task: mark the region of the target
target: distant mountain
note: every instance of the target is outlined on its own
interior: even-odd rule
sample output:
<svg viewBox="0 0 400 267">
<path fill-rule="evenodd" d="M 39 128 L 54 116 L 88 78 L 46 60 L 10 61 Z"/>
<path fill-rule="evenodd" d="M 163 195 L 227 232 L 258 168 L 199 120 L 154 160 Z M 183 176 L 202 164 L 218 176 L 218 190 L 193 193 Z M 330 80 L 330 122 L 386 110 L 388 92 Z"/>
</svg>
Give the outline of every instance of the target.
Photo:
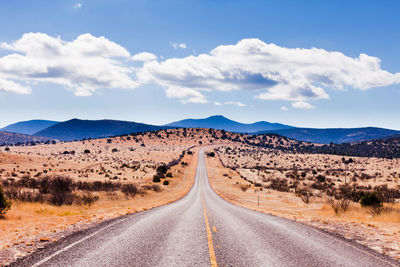
<svg viewBox="0 0 400 267">
<path fill-rule="evenodd" d="M 261 131 L 256 134 L 271 133 L 275 133 L 296 140 L 317 143 L 323 144 L 336 143 L 347 143 L 358 142 L 382 138 L 396 135 L 400 135 L 400 131 L 386 129 L 373 127 L 367 127 L 363 128 L 339 128 L 325 129 L 303 128 L 298 128 L 284 129 L 269 131 Z"/>
<path fill-rule="evenodd" d="M 151 125 L 140 123 L 126 121 L 110 120 L 85 120 L 74 119 L 59 123 L 38 132 L 33 135 L 38 136 L 47 137 L 64 141 L 80 140 L 86 138 L 96 138 L 127 134 L 145 131 L 154 131 L 162 129 L 172 128 L 170 127 Z"/>
<path fill-rule="evenodd" d="M 47 141 L 50 139 L 41 137 L 28 135 L 16 133 L 0 131 L 0 145 L 6 145 L 21 144 L 33 142 L 43 141 Z"/>
<path fill-rule="evenodd" d="M 293 127 L 291 126 L 277 123 L 273 123 L 262 121 L 249 124 L 241 123 L 231 120 L 221 115 L 217 115 L 202 119 L 187 119 L 170 123 L 165 126 L 189 128 L 211 128 L 220 130 L 224 130 L 234 132 L 247 133 L 251 133 L 268 130 L 289 129 Z"/>
<path fill-rule="evenodd" d="M 11 132 L 30 135 L 49 127 L 54 125 L 60 122 L 55 121 L 45 120 L 44 120 L 32 120 L 28 121 L 24 121 L 11 124 L 1 129 L 0 130 L 3 131 Z"/>
</svg>

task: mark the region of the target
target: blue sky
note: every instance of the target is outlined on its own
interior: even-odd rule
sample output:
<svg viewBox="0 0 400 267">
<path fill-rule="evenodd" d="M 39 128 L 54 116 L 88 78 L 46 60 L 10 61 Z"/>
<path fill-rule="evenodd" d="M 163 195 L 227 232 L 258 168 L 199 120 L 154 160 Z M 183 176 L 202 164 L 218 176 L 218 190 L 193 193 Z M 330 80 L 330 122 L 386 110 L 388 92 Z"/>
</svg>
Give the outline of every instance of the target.
<svg viewBox="0 0 400 267">
<path fill-rule="evenodd" d="M 3 1 L 0 5 L 0 22 L 2 26 L 0 37 L 0 127 L 16 121 L 39 118 L 57 120 L 65 120 L 73 118 L 94 119 L 110 118 L 159 124 L 190 117 L 197 118 L 220 114 L 241 122 L 268 121 L 308 127 L 343 127 L 376 126 L 400 130 L 400 83 L 400 52 L 400 16 L 400 1 L 169 1 L 98 0 L 88 1 L 39 1 Z M 138 61 L 131 58 L 142 52 L 148 52 L 158 58 L 154 61 Z M 62 56 L 53 57 L 50 44 L 55 43 L 63 48 Z M 364 60 L 358 60 L 361 53 L 367 55 Z M 264 51 L 260 59 L 258 49 Z M 10 60 L 9 55 L 20 55 Z M 381 61 L 376 67 L 376 58 Z"/>
</svg>

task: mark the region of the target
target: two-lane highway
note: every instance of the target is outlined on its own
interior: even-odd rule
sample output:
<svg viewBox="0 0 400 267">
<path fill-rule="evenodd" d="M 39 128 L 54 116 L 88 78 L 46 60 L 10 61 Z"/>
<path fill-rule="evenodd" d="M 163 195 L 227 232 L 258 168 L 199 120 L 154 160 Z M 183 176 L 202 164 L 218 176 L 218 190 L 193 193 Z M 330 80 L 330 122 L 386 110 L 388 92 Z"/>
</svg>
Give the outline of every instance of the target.
<svg viewBox="0 0 400 267">
<path fill-rule="evenodd" d="M 36 253 L 16 263 L 19 266 L 185 266 L 400 266 L 397 262 L 364 247 L 301 224 L 236 206 L 220 198 L 210 187 L 206 169 L 203 150 L 200 150 L 196 178 L 193 188 L 184 198 L 171 204 L 121 218 L 87 233 Z"/>
</svg>

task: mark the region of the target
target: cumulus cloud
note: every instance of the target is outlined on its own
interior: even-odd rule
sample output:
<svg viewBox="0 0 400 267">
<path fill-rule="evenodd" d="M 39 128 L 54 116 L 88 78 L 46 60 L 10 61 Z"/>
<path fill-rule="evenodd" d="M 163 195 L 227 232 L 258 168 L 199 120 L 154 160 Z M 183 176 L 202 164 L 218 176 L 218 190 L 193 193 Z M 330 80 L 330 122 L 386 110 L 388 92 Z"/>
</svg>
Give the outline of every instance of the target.
<svg viewBox="0 0 400 267">
<path fill-rule="evenodd" d="M 76 5 L 75 3 L 73 7 L 77 9 L 78 9 L 82 8 L 82 4 L 80 3 L 76 3 Z"/>
<path fill-rule="evenodd" d="M 27 94 L 31 93 L 31 89 L 29 86 L 25 86 L 14 82 L 10 80 L 7 80 L 0 78 L 0 91 L 11 92 L 19 94 Z"/>
<path fill-rule="evenodd" d="M 214 101 L 214 105 L 217 106 L 221 106 L 224 104 L 220 103 L 222 102 Z"/>
<path fill-rule="evenodd" d="M 204 95 L 197 91 L 189 88 L 169 87 L 168 88 L 166 92 L 168 98 L 175 98 L 179 99 L 182 103 L 207 103 L 208 101 Z"/>
<path fill-rule="evenodd" d="M 157 60 L 157 56 L 151 53 L 147 52 L 140 52 L 142 53 L 135 54 L 132 58 L 132 60 L 137 61 L 147 62 L 148 61 Z"/>
<path fill-rule="evenodd" d="M 286 106 L 282 106 L 281 109 L 283 111 L 288 111 L 288 108 Z"/>
<path fill-rule="evenodd" d="M 385 86 L 400 82 L 400 73 L 393 74 L 380 68 L 380 59 L 364 54 L 354 58 L 345 55 L 339 52 L 332 52 L 316 48 L 307 49 L 297 48 L 287 48 L 265 43 L 258 39 L 244 39 L 233 45 L 221 45 L 205 54 L 193 55 L 182 58 L 173 58 L 158 62 L 154 61 L 148 62 L 138 71 L 137 76 L 140 83 L 154 82 L 167 88 L 172 88 L 176 92 L 180 90 L 200 93 L 204 97 L 203 92 L 215 90 L 226 92 L 237 90 L 253 91 L 256 98 L 266 100 L 284 100 L 294 102 L 304 102 L 312 100 L 329 99 L 328 89 L 343 90 L 349 88 L 364 90 L 369 88 Z"/>
<path fill-rule="evenodd" d="M 170 42 L 170 44 L 176 51 L 178 48 L 182 49 L 186 49 L 187 47 L 185 43 L 182 43 Z"/>
<path fill-rule="evenodd" d="M 0 58 L 0 76 L 3 80 L 2 84 L 4 88 L 8 88 L 7 91 L 23 93 L 30 93 L 30 88 L 22 86 L 23 82 L 44 82 L 62 85 L 74 91 L 77 96 L 88 96 L 100 88 L 134 88 L 139 85 L 131 77 L 132 69 L 122 64 L 125 60 L 131 58 L 130 53 L 123 47 L 103 37 L 96 37 L 89 34 L 83 34 L 79 36 L 74 40 L 69 42 L 42 33 L 26 33 L 18 40 L 12 43 L 1 43 L 0 48 L 11 51 L 11 53 Z"/>
<path fill-rule="evenodd" d="M 27 84 L 44 82 L 58 84 L 70 89 L 78 96 L 87 96 L 103 88 L 135 88 L 141 85 L 151 83 L 159 85 L 164 88 L 168 97 L 177 99 L 183 103 L 205 103 L 209 101 L 207 94 L 212 91 L 228 92 L 235 91 L 251 91 L 255 98 L 263 100 L 283 100 L 292 102 L 293 108 L 313 109 L 310 101 L 329 98 L 329 90 L 366 89 L 400 83 L 400 73 L 391 73 L 381 68 L 380 59 L 362 53 L 357 57 L 349 57 L 341 53 L 315 48 L 306 49 L 281 47 L 274 44 L 268 44 L 258 39 L 244 39 L 233 45 L 221 45 L 207 53 L 178 58 L 165 59 L 148 52 L 143 52 L 132 56 L 126 48 L 104 37 L 96 37 L 88 33 L 78 36 L 75 40 L 67 41 L 41 33 L 26 33 L 19 40 L 9 43 L 0 43 L 0 49 L 6 50 L 6 55 L 0 57 L 0 90 L 22 94 L 30 94 L 31 88 Z M 187 44 L 170 42 L 174 49 L 185 49 Z M 129 65 L 134 61 L 142 61 L 144 66 L 134 68 Z M 233 104 L 244 107 L 244 103 L 227 101 L 220 105 Z"/>
<path fill-rule="evenodd" d="M 306 102 L 300 101 L 292 103 L 292 107 L 299 109 L 308 110 L 316 108 L 312 105 Z"/>
</svg>

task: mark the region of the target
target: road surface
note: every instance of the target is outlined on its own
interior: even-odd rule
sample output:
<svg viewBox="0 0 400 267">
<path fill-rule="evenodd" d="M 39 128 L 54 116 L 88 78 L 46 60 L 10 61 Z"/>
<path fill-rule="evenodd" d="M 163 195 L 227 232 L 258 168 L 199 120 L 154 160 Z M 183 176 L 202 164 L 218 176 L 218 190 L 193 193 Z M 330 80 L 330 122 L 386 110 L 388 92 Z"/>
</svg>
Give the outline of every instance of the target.
<svg viewBox="0 0 400 267">
<path fill-rule="evenodd" d="M 219 197 L 210 187 L 206 169 L 203 150 L 200 150 L 196 178 L 193 188 L 184 198 L 171 204 L 136 214 L 123 217 L 57 243 L 31 255 L 14 264 L 18 266 L 181 266 L 376 266 L 400 266 L 397 262 L 364 247 L 299 223 L 250 210 L 229 203 Z"/>
</svg>

